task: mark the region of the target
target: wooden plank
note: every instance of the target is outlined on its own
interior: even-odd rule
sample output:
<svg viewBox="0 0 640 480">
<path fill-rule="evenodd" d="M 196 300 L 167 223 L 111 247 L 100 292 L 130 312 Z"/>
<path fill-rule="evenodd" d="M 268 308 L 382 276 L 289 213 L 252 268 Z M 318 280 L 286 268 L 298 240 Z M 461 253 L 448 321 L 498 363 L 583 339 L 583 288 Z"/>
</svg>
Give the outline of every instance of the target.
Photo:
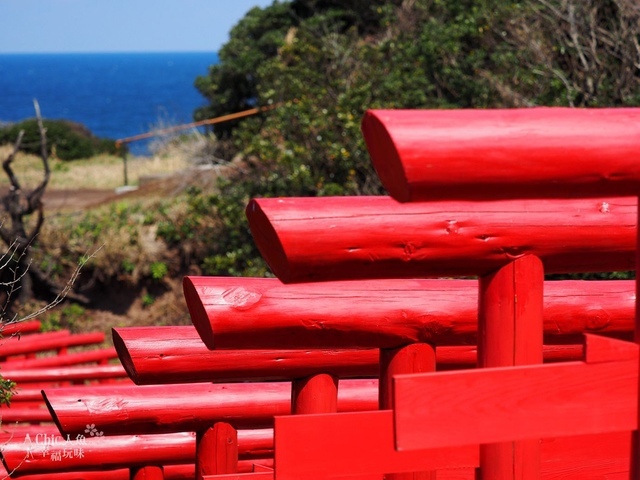
<svg viewBox="0 0 640 480">
<path fill-rule="evenodd" d="M 398 452 L 393 447 L 392 433 L 385 433 L 393 429 L 392 411 L 368 412 L 276 417 L 276 480 L 298 480 L 302 478 L 313 480 L 382 479 L 383 472 L 391 470 L 413 471 L 437 467 L 437 480 L 475 480 L 474 470 L 479 466 L 479 446 L 467 446 L 408 452 Z M 599 480 L 617 477 L 622 472 L 628 475 L 629 467 L 631 436 L 630 432 L 616 432 L 603 434 L 571 436 L 541 440 L 541 480 Z M 333 433 L 332 438 L 325 435 L 329 430 Z"/>
<path fill-rule="evenodd" d="M 316 197 L 312 198 L 266 198 L 250 200 L 246 212 L 254 239 L 262 255 L 278 278 L 285 283 L 381 278 L 415 278 L 475 275 L 485 274 L 524 254 L 532 254 L 542 258 L 547 274 L 552 272 L 631 270 L 635 268 L 636 197 L 569 200 L 522 200 L 467 202 L 435 202 L 400 204 L 387 197 Z"/>
<path fill-rule="evenodd" d="M 272 472 L 258 472 L 244 473 L 230 474 L 216 475 L 204 476 L 202 480 L 273 480 L 274 476 L 273 470 Z"/>
<path fill-rule="evenodd" d="M 362 129 L 373 164 L 383 184 L 393 197 L 402 202 L 448 198 L 472 198 L 486 200 L 492 198 L 521 198 L 590 197 L 601 195 L 634 195 L 639 191 L 640 165 L 634 159 L 640 145 L 640 110 L 633 108 L 614 108 L 580 109 L 556 107 L 552 108 L 423 110 L 370 110 L 364 114 Z"/>
<path fill-rule="evenodd" d="M 588 336 L 586 362 L 570 362 L 562 364 L 485 369 L 434 374 L 399 375 L 395 379 L 395 418 L 396 446 L 400 451 L 469 444 L 491 443 L 525 439 L 634 430 L 637 419 L 638 348 L 636 344 L 592 336 Z M 611 361 L 609 344 L 618 343 L 623 353 L 621 361 Z M 589 343 L 594 346 L 590 356 Z"/>
<path fill-rule="evenodd" d="M 220 349 L 287 348 L 394 348 L 421 341 L 437 345 L 475 345 L 477 340 L 478 289 L 476 280 L 377 280 L 285 285 L 276 279 L 220 277 L 185 277 L 183 285 L 192 320 L 207 347 Z M 546 343 L 582 343 L 582 333 L 593 332 L 631 338 L 634 327 L 635 298 L 633 281 L 564 281 L 545 283 L 544 328 Z"/>
<path fill-rule="evenodd" d="M 275 423 L 275 459 L 277 480 L 322 479 L 361 476 L 370 476 L 380 479 L 381 474 L 433 470 L 448 467 L 474 467 L 478 465 L 478 448 L 474 446 L 452 449 L 436 449 L 428 451 L 396 452 L 393 443 L 393 415 L 391 410 L 339 414 L 305 415 L 285 417 L 277 417 Z"/>
</svg>

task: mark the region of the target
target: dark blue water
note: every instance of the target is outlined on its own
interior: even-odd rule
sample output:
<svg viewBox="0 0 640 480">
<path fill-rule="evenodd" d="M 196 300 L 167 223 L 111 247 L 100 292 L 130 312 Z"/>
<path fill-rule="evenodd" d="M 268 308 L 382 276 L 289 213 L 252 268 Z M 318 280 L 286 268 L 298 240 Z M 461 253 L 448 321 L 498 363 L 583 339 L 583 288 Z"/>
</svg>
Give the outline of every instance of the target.
<svg viewBox="0 0 640 480">
<path fill-rule="evenodd" d="M 0 54 L 0 122 L 14 122 L 34 117 L 32 98 L 38 98 L 44 119 L 68 119 L 85 124 L 95 135 L 116 139 L 140 134 L 161 126 L 168 126 L 191 122 L 194 109 L 207 103 L 193 86 L 196 77 L 207 73 L 208 67 L 218 61 L 216 53 L 111 53 L 101 54 Z M 129 144 L 131 151 L 137 154 L 148 154 L 146 141 Z"/>
</svg>

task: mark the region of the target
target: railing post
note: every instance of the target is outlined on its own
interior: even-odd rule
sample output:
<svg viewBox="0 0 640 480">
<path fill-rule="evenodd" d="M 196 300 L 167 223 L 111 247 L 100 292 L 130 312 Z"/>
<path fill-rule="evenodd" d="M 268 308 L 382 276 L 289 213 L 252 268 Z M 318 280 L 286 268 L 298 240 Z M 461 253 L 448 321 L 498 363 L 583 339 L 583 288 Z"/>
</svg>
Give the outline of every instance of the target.
<svg viewBox="0 0 640 480">
<path fill-rule="evenodd" d="M 237 430 L 230 424 L 223 422 L 218 422 L 204 432 L 198 432 L 196 438 L 196 480 L 202 480 L 205 475 L 213 475 L 237 473 L 238 461 L 238 447 Z"/>
<path fill-rule="evenodd" d="M 381 349 L 380 354 L 379 406 L 381 410 L 389 410 L 394 408 L 393 395 L 393 376 L 399 374 L 435 372 L 436 368 L 436 356 L 435 347 L 426 343 L 416 343 L 393 349 Z M 406 473 L 389 473 L 385 474 L 385 480 L 435 480 L 436 476 L 435 472 L 408 472 Z"/>
<path fill-rule="evenodd" d="M 144 467 L 138 467 L 130 469 L 130 480 L 163 480 L 164 476 L 163 467 L 159 466 L 146 466 Z"/>
<path fill-rule="evenodd" d="M 478 367 L 501 367 L 542 363 L 543 327 L 542 319 L 544 271 L 541 260 L 531 254 L 516 259 L 492 273 L 480 277 L 479 288 Z M 540 480 L 540 463 L 539 440 L 522 441 L 485 445 L 480 446 L 480 474 L 482 480 L 505 480 L 509 479 L 530 480 Z"/>
<path fill-rule="evenodd" d="M 322 373 L 309 376 L 302 379 L 297 379 L 292 382 L 292 414 L 304 414 L 333 413 L 337 412 L 337 403 L 338 381 L 337 377 L 326 373 Z"/>
</svg>

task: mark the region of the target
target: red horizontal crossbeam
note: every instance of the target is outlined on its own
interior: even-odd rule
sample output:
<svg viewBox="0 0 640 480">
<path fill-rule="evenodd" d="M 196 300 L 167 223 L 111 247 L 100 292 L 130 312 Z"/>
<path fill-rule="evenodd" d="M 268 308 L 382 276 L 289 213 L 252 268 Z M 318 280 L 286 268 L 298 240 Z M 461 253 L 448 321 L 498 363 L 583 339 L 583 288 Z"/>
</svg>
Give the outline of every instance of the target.
<svg viewBox="0 0 640 480">
<path fill-rule="evenodd" d="M 635 430 L 637 423 L 638 344 L 588 335 L 586 335 L 586 361 L 502 368 L 485 368 L 472 371 L 400 375 L 394 377 L 394 410 L 397 450 L 417 450 L 473 444 L 485 444 L 526 439 L 627 431 Z"/>
<path fill-rule="evenodd" d="M 101 365 L 79 366 L 57 367 L 41 368 L 19 369 L 10 369 L 10 363 L 7 367 L 2 369 L 2 374 L 4 378 L 12 380 L 19 384 L 47 382 L 56 382 L 77 381 L 119 378 L 126 378 L 127 376 L 125 371 L 121 365 Z"/>
<path fill-rule="evenodd" d="M 392 348 L 416 342 L 426 342 L 438 345 L 476 344 L 477 335 L 478 285 L 476 280 L 386 280 L 285 285 L 275 279 L 220 277 L 185 277 L 183 285 L 192 321 L 207 347 L 224 349 L 269 348 L 373 348 Z M 544 331 L 546 343 L 582 343 L 582 332 L 593 332 L 630 338 L 634 327 L 635 293 L 633 281 L 564 281 L 545 283 Z"/>
<path fill-rule="evenodd" d="M 359 350 L 250 350 L 212 351 L 207 348 L 193 326 L 173 326 L 169 327 L 129 327 L 113 329 L 113 340 L 122 364 L 130 377 L 137 385 L 207 382 L 254 381 L 287 381 L 308 376 L 317 373 L 330 373 L 340 378 L 367 377 L 377 377 L 379 372 L 379 353 L 377 349 Z"/>
<path fill-rule="evenodd" d="M 64 330 L 57 332 L 43 333 L 31 335 L 9 337 L 0 341 L 0 358 L 5 358 L 14 355 L 28 354 L 77 346 L 83 346 L 103 343 L 106 335 L 102 332 L 96 332 L 77 334 L 70 334 L 69 331 Z"/>
<path fill-rule="evenodd" d="M 437 202 L 400 204 L 387 197 L 318 197 L 314 198 L 267 198 L 250 200 L 246 212 L 256 245 L 276 276 L 285 283 L 326 280 L 378 278 L 413 278 L 480 275 L 497 269 L 514 259 L 527 254 L 537 255 L 543 261 L 546 273 L 634 270 L 634 262 L 637 201 L 636 197 L 565 200 L 516 200 L 473 202 Z"/>
<path fill-rule="evenodd" d="M 0 365 L 1 369 L 7 368 L 20 369 L 72 366 L 90 363 L 102 362 L 117 358 L 117 351 L 113 348 L 106 348 L 102 349 L 90 350 L 65 354 L 53 355 L 28 359 L 14 360 Z"/>
<path fill-rule="evenodd" d="M 44 390 L 43 395 L 57 425 L 62 433 L 72 435 L 82 434 L 88 423 L 95 423 L 107 435 L 165 433 L 200 430 L 220 421 L 229 423 L 238 428 L 255 428 L 272 427 L 275 415 L 288 415 L 291 411 L 291 382 L 271 382 L 266 383 L 208 384 L 186 384 L 179 387 L 171 386 L 130 386 L 126 387 L 102 386 L 88 388 L 61 388 Z M 338 397 L 338 408 L 342 411 L 359 411 L 376 409 L 378 396 L 377 380 L 343 380 L 340 385 Z"/>
<path fill-rule="evenodd" d="M 636 195 L 640 185 L 640 165 L 635 161 L 640 144 L 640 110 L 628 108 L 529 108 L 523 109 L 387 110 L 369 110 L 362 121 L 362 130 L 374 167 L 387 191 L 395 198 L 403 202 L 449 198 L 515 198 L 590 197 L 604 195 Z"/>
<path fill-rule="evenodd" d="M 8 322 L 0 323 L 0 335 L 6 338 L 11 335 L 24 334 L 30 334 L 35 333 L 40 331 L 41 327 L 41 322 L 38 320 L 31 320 L 27 321 Z"/>
</svg>

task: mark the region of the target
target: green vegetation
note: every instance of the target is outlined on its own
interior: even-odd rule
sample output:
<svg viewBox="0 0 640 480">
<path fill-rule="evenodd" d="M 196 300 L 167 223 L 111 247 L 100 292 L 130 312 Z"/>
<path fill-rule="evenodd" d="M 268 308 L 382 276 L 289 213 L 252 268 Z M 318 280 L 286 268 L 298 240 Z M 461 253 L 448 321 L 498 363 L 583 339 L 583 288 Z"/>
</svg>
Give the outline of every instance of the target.
<svg viewBox="0 0 640 480">
<path fill-rule="evenodd" d="M 47 147 L 49 156 L 53 152 L 60 160 L 68 160 L 85 159 L 101 154 L 117 154 L 118 150 L 113 140 L 95 137 L 86 127 L 80 124 L 65 120 L 44 120 L 44 125 L 47 131 L 48 143 Z M 37 155 L 40 153 L 40 135 L 36 119 L 29 119 L 0 129 L 0 144 L 13 144 L 16 140 L 21 129 L 25 132 L 21 151 Z"/>
<path fill-rule="evenodd" d="M 220 52 L 220 63 L 211 68 L 208 76 L 198 78 L 195 84 L 211 104 L 195 112 L 198 119 L 258 106 L 276 107 L 260 116 L 232 123 L 216 130 L 229 160 L 237 152 L 246 158 L 248 167 L 221 182 L 218 194 L 190 194 L 190 205 L 204 204 L 204 211 L 190 207 L 171 235 L 175 246 L 191 235 L 190 223 L 201 224 L 201 214 L 213 219 L 216 242 L 209 242 L 200 258 L 206 273 L 229 274 L 260 273 L 262 264 L 250 238 L 242 209 L 250 197 L 379 194 L 383 191 L 372 169 L 360 132 L 360 119 L 367 108 L 502 108 L 536 106 L 634 106 L 640 104 L 640 74 L 639 65 L 640 11 L 627 1 L 601 0 L 568 1 L 554 0 L 505 1 L 471 0 L 362 1 L 294 0 L 251 10 L 231 32 L 230 39 Z"/>
</svg>

